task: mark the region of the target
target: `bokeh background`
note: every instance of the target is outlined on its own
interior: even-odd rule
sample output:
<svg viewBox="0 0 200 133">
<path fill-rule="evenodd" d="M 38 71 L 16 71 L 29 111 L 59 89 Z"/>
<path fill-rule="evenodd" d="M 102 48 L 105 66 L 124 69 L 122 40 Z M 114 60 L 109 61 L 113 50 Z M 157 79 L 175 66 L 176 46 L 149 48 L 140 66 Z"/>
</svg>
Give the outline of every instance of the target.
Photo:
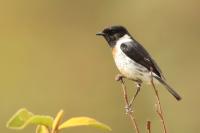
<svg viewBox="0 0 200 133">
<path fill-rule="evenodd" d="M 114 77 L 118 72 L 114 64 L 109 47 L 103 38 L 95 36 L 96 32 L 100 31 L 106 26 L 119 24 L 127 27 L 132 35 L 151 53 L 160 66 L 169 82 L 182 96 L 184 100 L 177 102 L 162 86 L 158 86 L 164 110 L 167 126 L 170 133 L 177 133 L 200 132 L 200 89 L 199 85 L 200 63 L 200 1 L 196 0 L 185 1 L 181 0 L 103 0 L 99 1 L 89 0 L 48 0 L 0 0 L 0 7 L 0 104 L 1 108 L 0 115 L 0 131 L 6 133 L 15 133 L 16 131 L 5 128 L 6 122 L 15 111 L 22 107 L 25 107 L 37 114 L 55 115 L 61 109 L 65 109 L 65 119 L 75 116 L 87 116 L 95 118 L 111 126 L 114 133 L 133 132 L 133 129 L 129 121 L 124 112 L 124 106 L 120 84 L 114 81 Z M 152 120 L 152 133 L 157 133 L 162 132 L 159 120 L 154 108 L 155 98 L 152 87 L 144 85 L 140 94 L 137 98 L 134 109 L 137 121 L 142 132 L 145 132 L 145 124 L 147 120 Z M 80 133 L 100 133 L 105 131 L 84 127 L 63 130 L 62 132 Z M 134 94 L 135 88 L 134 82 L 127 82 L 130 94 Z M 34 132 L 34 127 L 31 126 L 22 131 L 18 131 L 20 133 Z"/>
</svg>

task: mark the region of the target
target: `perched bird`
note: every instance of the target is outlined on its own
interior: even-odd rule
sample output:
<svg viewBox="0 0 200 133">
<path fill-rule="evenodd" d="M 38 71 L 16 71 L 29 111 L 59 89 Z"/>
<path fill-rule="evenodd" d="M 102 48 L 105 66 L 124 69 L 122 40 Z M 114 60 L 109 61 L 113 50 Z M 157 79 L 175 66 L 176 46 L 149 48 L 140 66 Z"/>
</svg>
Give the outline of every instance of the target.
<svg viewBox="0 0 200 133">
<path fill-rule="evenodd" d="M 152 78 L 155 83 L 160 83 L 165 86 L 165 87 L 177 100 L 181 100 L 181 98 L 179 94 L 168 84 L 167 83 L 161 71 L 161 70 L 153 59 L 150 55 L 141 44 L 137 42 L 123 26 L 113 26 L 103 29 L 103 31 L 96 34 L 97 35 L 103 36 L 108 43 L 112 50 L 112 54 L 117 67 L 121 74 L 126 78 L 132 80 L 136 82 L 138 87 L 137 91 L 131 103 L 133 102 L 139 91 L 142 83 L 145 82 L 149 84 L 152 80 Z"/>
</svg>

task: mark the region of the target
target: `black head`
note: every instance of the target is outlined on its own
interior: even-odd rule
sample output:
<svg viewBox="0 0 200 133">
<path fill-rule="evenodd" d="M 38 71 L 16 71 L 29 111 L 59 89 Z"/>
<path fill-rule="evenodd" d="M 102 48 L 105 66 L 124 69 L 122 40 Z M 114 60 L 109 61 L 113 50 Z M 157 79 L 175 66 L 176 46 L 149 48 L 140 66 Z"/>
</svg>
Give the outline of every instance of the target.
<svg viewBox="0 0 200 133">
<path fill-rule="evenodd" d="M 128 31 L 122 26 L 110 26 L 112 27 L 108 27 L 103 30 L 103 31 L 96 34 L 97 35 L 103 36 L 111 47 L 114 47 L 116 43 L 117 40 L 122 37 L 126 34 L 130 35 L 129 34 Z"/>
</svg>

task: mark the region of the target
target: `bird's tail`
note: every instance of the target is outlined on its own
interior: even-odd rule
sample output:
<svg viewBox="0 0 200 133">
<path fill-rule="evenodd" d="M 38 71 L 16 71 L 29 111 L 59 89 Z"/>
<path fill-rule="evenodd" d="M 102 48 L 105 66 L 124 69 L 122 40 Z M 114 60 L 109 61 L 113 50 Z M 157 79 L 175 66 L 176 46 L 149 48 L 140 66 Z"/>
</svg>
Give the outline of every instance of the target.
<svg viewBox="0 0 200 133">
<path fill-rule="evenodd" d="M 168 91 L 175 97 L 178 101 L 182 99 L 180 95 L 170 86 L 162 79 L 160 77 L 154 76 L 154 78 L 156 78 L 159 82 L 163 84 Z"/>
</svg>

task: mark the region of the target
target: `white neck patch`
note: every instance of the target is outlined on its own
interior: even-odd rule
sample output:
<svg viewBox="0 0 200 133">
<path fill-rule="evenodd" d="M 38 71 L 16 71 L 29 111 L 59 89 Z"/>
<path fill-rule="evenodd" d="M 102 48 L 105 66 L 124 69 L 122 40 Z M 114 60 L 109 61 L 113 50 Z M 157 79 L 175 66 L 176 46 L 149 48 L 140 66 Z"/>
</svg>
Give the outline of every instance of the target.
<svg viewBox="0 0 200 133">
<path fill-rule="evenodd" d="M 119 45 L 121 45 L 123 43 L 132 41 L 131 37 L 127 34 L 126 34 L 118 40 L 116 44 Z"/>
</svg>

